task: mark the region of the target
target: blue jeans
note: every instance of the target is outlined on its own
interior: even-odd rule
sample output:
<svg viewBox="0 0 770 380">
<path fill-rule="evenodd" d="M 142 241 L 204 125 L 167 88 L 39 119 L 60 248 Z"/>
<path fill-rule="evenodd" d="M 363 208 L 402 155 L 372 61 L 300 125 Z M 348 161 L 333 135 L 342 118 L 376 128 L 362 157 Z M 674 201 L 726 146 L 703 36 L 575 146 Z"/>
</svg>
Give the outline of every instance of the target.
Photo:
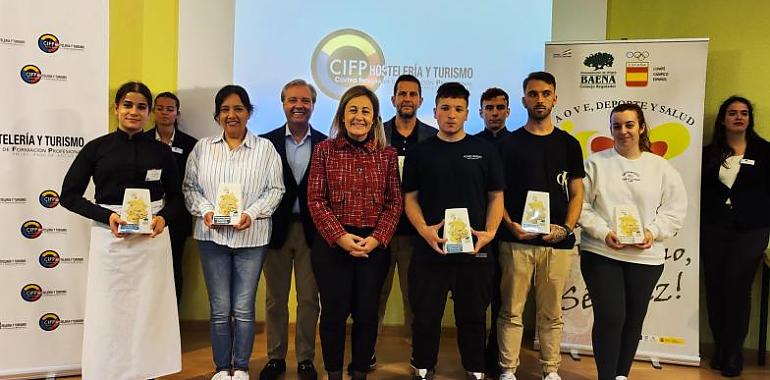
<svg viewBox="0 0 770 380">
<path fill-rule="evenodd" d="M 209 241 L 198 241 L 203 272 L 209 298 L 211 312 L 210 317 L 210 328 L 213 356 L 217 371 L 233 369 L 247 370 L 255 335 L 255 298 L 259 279 L 266 252 L 266 246 L 243 248 L 232 248 Z"/>
</svg>

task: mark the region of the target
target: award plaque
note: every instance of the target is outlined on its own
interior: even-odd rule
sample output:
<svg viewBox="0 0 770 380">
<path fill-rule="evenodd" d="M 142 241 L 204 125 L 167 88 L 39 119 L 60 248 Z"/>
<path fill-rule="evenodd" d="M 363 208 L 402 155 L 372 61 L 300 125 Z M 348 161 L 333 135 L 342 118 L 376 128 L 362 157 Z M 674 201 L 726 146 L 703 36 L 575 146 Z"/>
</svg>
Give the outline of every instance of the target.
<svg viewBox="0 0 770 380">
<path fill-rule="evenodd" d="M 443 230 L 443 238 L 447 240 L 444 244 L 444 252 L 449 254 L 458 253 L 472 253 L 474 248 L 471 231 L 468 212 L 467 208 L 454 208 L 445 210 L 445 214 Z"/>
<path fill-rule="evenodd" d="M 213 225 L 239 225 L 241 218 L 241 214 L 243 210 L 242 201 L 242 189 L 240 184 L 236 183 L 220 183 L 218 187 L 215 209 L 213 220 Z"/>
<path fill-rule="evenodd" d="M 527 232 L 542 234 L 546 234 L 550 233 L 550 212 L 549 193 L 537 191 L 528 191 L 522 216 L 521 227 Z"/>
<path fill-rule="evenodd" d="M 149 189 L 126 188 L 124 192 L 124 196 L 120 215 L 121 219 L 128 223 L 118 226 L 118 233 L 139 234 L 152 234 L 151 222 L 152 216 L 151 211 L 151 199 Z"/>
<path fill-rule="evenodd" d="M 615 215 L 616 233 L 618 240 L 621 244 L 639 244 L 644 242 L 644 235 L 638 209 L 633 205 L 620 205 L 615 207 Z"/>
</svg>

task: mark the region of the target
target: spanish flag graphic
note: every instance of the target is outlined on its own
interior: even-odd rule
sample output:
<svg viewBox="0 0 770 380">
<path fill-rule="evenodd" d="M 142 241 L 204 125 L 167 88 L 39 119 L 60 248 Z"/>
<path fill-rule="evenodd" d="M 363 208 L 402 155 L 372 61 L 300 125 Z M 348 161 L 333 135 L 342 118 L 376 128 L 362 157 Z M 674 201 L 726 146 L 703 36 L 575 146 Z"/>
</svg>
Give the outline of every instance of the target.
<svg viewBox="0 0 770 380">
<path fill-rule="evenodd" d="M 625 79 L 627 87 L 643 87 L 647 86 L 649 78 L 649 62 L 626 62 L 626 72 Z"/>
</svg>

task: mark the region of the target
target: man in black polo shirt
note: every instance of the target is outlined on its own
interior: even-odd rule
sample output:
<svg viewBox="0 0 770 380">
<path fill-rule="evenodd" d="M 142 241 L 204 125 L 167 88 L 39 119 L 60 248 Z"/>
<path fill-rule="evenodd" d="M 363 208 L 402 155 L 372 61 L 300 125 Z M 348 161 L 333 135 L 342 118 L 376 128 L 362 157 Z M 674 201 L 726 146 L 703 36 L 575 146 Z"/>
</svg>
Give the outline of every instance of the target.
<svg viewBox="0 0 770 380">
<path fill-rule="evenodd" d="M 504 228 L 500 230 L 499 261 L 502 276 L 501 283 L 502 304 L 497 322 L 500 351 L 501 380 L 516 380 L 515 371 L 519 364 L 519 355 L 523 330 L 522 315 L 533 276 L 536 292 L 538 337 L 541 345 L 540 358 L 544 380 L 560 380 L 558 373 L 560 362 L 560 343 L 563 324 L 561 306 L 561 298 L 575 252 L 573 230 L 582 209 L 584 170 L 580 145 L 575 138 L 554 126 L 550 116 L 557 99 L 555 78 L 547 72 L 533 72 L 523 82 L 524 94 L 522 101 L 528 113 L 527 123 L 504 139 L 499 146 L 506 179 Z M 549 234 L 540 234 L 524 231 L 520 223 L 529 191 L 546 192 L 549 196 L 550 221 Z"/>
<path fill-rule="evenodd" d="M 414 313 L 412 365 L 415 369 L 414 379 L 421 380 L 432 378 L 436 364 L 441 330 L 441 322 L 448 292 L 452 292 L 461 360 L 469 379 L 483 379 L 484 375 L 485 314 L 492 292 L 494 268 L 486 247 L 493 239 L 502 217 L 504 180 L 499 156 L 492 144 L 465 133 L 464 127 L 468 114 L 468 91 L 460 83 L 452 82 L 441 85 L 437 92 L 434 115 L 439 125 L 438 135 L 420 143 L 407 157 L 404 169 L 405 210 L 410 221 L 422 238 L 417 240 L 409 274 L 409 298 Z M 445 254 L 442 240 L 445 212 L 449 208 L 467 208 L 474 244 L 473 252 Z"/>
<path fill-rule="evenodd" d="M 414 147 L 419 142 L 436 135 L 436 129 L 420 121 L 417 117 L 417 112 L 423 101 L 421 94 L 421 84 L 416 77 L 406 74 L 398 77 L 394 86 L 394 92 L 391 101 L 396 110 L 396 115 L 383 124 L 387 143 L 397 149 L 401 165 L 409 149 Z M 387 302 L 392 288 L 396 267 L 398 268 L 399 284 L 401 291 L 404 316 L 404 336 L 411 340 L 412 314 L 408 299 L 408 279 L 409 265 L 412 258 L 414 240 L 417 234 L 404 213 L 401 217 L 395 234 L 390 243 L 391 257 L 390 268 L 384 284 L 380 299 L 379 322 L 381 326 L 385 314 Z M 371 365 L 375 363 L 373 358 Z"/>
</svg>

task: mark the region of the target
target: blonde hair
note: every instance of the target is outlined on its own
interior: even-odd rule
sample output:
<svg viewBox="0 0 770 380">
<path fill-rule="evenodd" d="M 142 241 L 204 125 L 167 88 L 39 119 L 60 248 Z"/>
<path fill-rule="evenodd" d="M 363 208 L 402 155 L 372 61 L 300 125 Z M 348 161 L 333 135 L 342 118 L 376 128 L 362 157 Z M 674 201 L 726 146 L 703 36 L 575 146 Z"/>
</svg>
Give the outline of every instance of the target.
<svg viewBox="0 0 770 380">
<path fill-rule="evenodd" d="M 352 99 L 361 96 L 366 96 L 372 102 L 373 108 L 373 124 L 368 137 L 373 139 L 375 145 L 378 149 L 382 149 L 387 145 L 383 125 L 380 114 L 380 108 L 378 99 L 375 93 L 363 85 L 358 85 L 348 89 L 342 96 L 333 120 L 329 133 L 330 138 L 344 138 L 348 135 L 344 123 L 344 118 L 345 108 L 348 102 Z"/>
</svg>

